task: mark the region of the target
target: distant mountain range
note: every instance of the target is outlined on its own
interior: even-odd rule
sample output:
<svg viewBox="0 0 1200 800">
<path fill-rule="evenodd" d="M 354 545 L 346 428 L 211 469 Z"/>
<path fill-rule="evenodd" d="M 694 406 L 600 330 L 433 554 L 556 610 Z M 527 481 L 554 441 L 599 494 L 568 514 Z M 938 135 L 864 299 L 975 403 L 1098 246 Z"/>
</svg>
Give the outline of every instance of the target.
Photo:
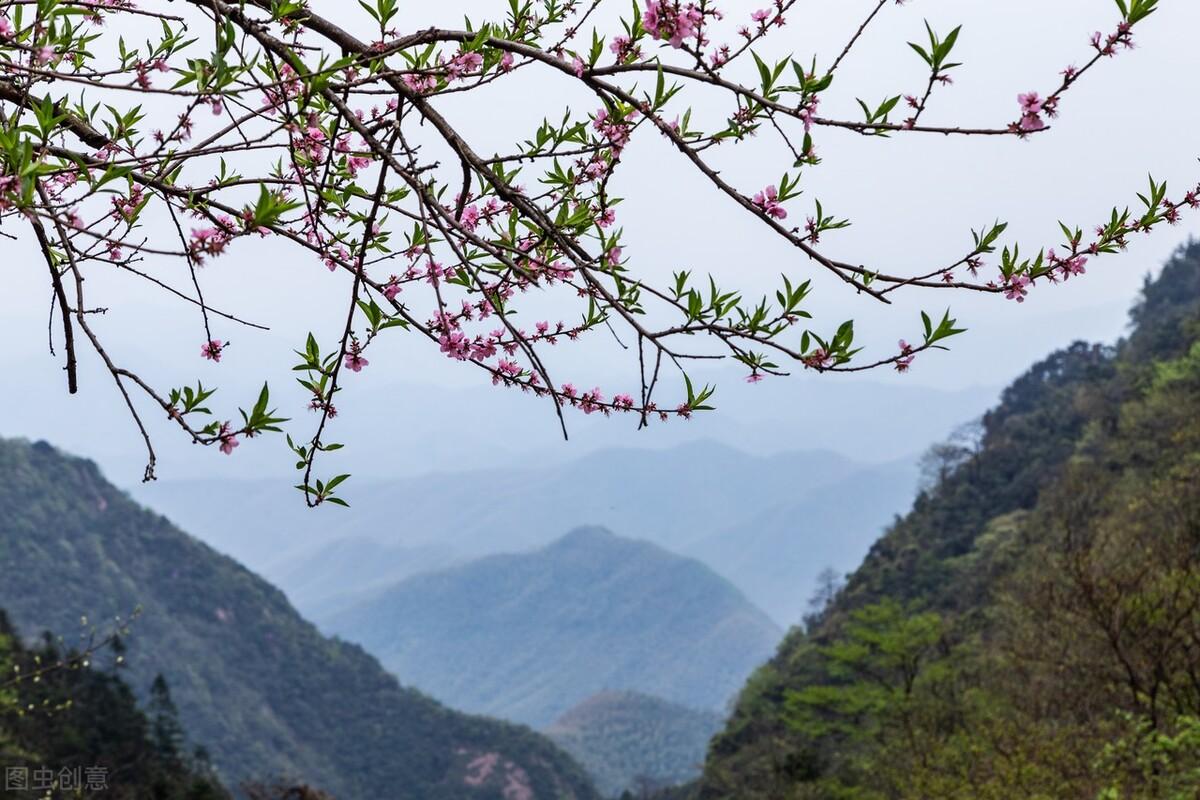
<svg viewBox="0 0 1200 800">
<path fill-rule="evenodd" d="M 915 458 L 879 465 L 862 465 L 830 451 L 797 451 L 758 457 L 717 442 L 691 442 L 666 450 L 605 449 L 564 464 L 446 474 L 347 485 L 352 508 L 306 508 L 288 481 L 273 479 L 250 482 L 236 480 L 166 481 L 134 488 L 135 496 L 165 512 L 209 543 L 276 581 L 304 611 L 321 619 L 353 598 L 335 598 L 305 575 L 315 569 L 324 585 L 371 591 L 387 577 L 396 580 L 435 565 L 427 557 L 466 559 L 545 545 L 573 525 L 600 525 L 699 559 L 730 580 L 783 627 L 798 622 L 820 571 L 828 566 L 845 573 L 856 567 L 884 526 L 910 502 L 916 482 Z M 328 557 L 331 552 L 368 554 L 370 565 L 358 558 Z"/>
<path fill-rule="evenodd" d="M 541 727 L 552 723 L 571 707 L 604 689 L 638 691 L 689 707 L 722 711 L 750 672 L 772 654 L 782 634 L 778 627 L 730 584 L 701 563 L 672 554 L 652 544 L 620 538 L 601 528 L 580 528 L 541 550 L 494 556 L 440 571 L 413 576 L 364 602 L 323 620 L 326 628 L 365 647 L 405 681 L 462 710 L 493 715 Z"/>
<path fill-rule="evenodd" d="M 92 462 L 66 456 L 47 444 L 0 439 L 0 562 L 5 566 L 0 601 L 23 636 L 79 630 L 81 616 L 97 624 L 141 608 L 127 645 L 125 676 L 131 685 L 145 693 L 157 673 L 166 676 L 190 739 L 207 748 L 223 781 L 232 787 L 247 779 L 285 778 L 310 782 L 345 800 L 408 798 L 415 800 L 503 800 L 518 786 L 521 797 L 590 799 L 597 796 L 584 772 L 546 738 L 520 726 L 460 714 L 399 683 L 357 646 L 323 637 L 293 610 L 282 593 L 235 562 L 181 532 L 161 516 L 140 507 L 105 480 Z M 255 533 L 247 523 L 237 528 L 244 537 Z"/>
<path fill-rule="evenodd" d="M 604 795 L 614 797 L 627 790 L 634 792 L 682 783 L 697 778 L 704 759 L 709 739 L 720 730 L 724 718 L 720 714 L 689 709 L 663 700 L 634 692 L 605 691 L 588 698 L 562 715 L 546 732 L 550 737 L 588 770 Z"/>
<path fill-rule="evenodd" d="M 286 587 L 289 597 L 300 612 L 310 619 L 319 623 L 321 619 L 362 601 L 412 575 L 445 567 L 461 560 L 452 548 L 432 544 L 411 546 L 382 544 L 376 540 L 363 537 L 353 537 L 334 541 L 318 549 L 278 563 L 274 569 L 276 583 Z"/>
</svg>

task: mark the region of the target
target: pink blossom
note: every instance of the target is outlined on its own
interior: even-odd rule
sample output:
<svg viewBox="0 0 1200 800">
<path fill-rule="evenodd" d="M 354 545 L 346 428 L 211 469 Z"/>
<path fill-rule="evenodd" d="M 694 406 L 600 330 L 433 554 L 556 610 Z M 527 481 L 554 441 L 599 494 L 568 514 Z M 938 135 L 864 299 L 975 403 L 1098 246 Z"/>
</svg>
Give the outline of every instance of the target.
<svg viewBox="0 0 1200 800">
<path fill-rule="evenodd" d="M 362 356 L 356 347 L 352 346 L 351 350 L 345 354 L 344 362 L 344 366 L 348 369 L 356 373 L 361 372 L 362 368 L 369 365 L 369 361 Z"/>
<path fill-rule="evenodd" d="M 679 0 L 648 0 L 647 4 L 642 16 L 643 27 L 653 38 L 667 40 L 674 48 L 680 48 L 685 40 L 696 36 L 703 17 L 701 10 L 693 3 L 682 4 Z"/>
<path fill-rule="evenodd" d="M 835 358 L 823 348 L 818 348 L 802 359 L 803 363 L 810 368 L 819 369 L 827 369 L 835 364 Z"/>
<path fill-rule="evenodd" d="M 228 235 L 213 227 L 192 230 L 192 236 L 189 246 L 189 250 L 198 263 L 203 263 L 205 255 L 218 255 L 223 252 L 229 240 Z"/>
<path fill-rule="evenodd" d="M 206 359 L 216 362 L 220 362 L 225 343 L 218 339 L 213 339 L 203 344 L 201 350 L 201 356 Z"/>
<path fill-rule="evenodd" d="M 786 210 L 778 200 L 778 192 L 776 186 L 770 185 L 763 191 L 756 194 L 753 199 L 753 204 L 758 207 L 772 217 L 780 220 L 786 219 L 788 215 Z"/>
<path fill-rule="evenodd" d="M 1010 279 L 1004 289 L 1006 299 L 1015 300 L 1019 303 L 1023 303 L 1028 292 L 1027 288 L 1030 284 L 1031 280 L 1028 276 L 1022 275 L 1017 275 Z"/>
<path fill-rule="evenodd" d="M 898 344 L 900 351 L 900 356 L 895 362 L 895 370 L 902 373 L 908 371 L 915 358 L 913 351 L 913 347 L 902 338 Z"/>
<path fill-rule="evenodd" d="M 219 443 L 219 448 L 222 453 L 226 455 L 231 455 L 234 449 L 239 446 L 240 442 L 236 438 L 237 434 L 232 432 L 231 423 L 227 421 L 221 424 L 218 434 Z"/>
<path fill-rule="evenodd" d="M 414 93 L 419 94 L 425 94 L 433 91 L 437 85 L 436 79 L 431 75 L 419 75 L 411 73 L 407 73 L 402 76 L 402 80 L 408 89 Z"/>
<path fill-rule="evenodd" d="M 1020 94 L 1018 98 L 1022 111 L 1022 115 L 1019 125 L 1020 131 L 1031 132 L 1043 130 L 1046 126 L 1040 115 L 1044 109 L 1049 110 L 1044 102 L 1039 96 L 1037 92 L 1032 92 L 1025 94 Z"/>
<path fill-rule="evenodd" d="M 463 52 L 456 55 L 446 66 L 447 74 L 449 80 L 454 80 L 462 77 L 465 75 L 477 72 L 481 69 L 483 62 L 483 56 L 476 52 Z"/>
<path fill-rule="evenodd" d="M 589 392 L 585 392 L 580 396 L 579 407 L 585 414 L 591 414 L 600 409 L 600 404 L 603 398 L 601 391 L 598 387 Z"/>
<path fill-rule="evenodd" d="M 325 257 L 324 263 L 331 272 L 336 271 L 339 265 L 339 259 L 343 262 L 350 260 L 350 254 L 347 248 L 339 246 L 333 254 Z"/>
<path fill-rule="evenodd" d="M 464 208 L 460 221 L 465 228 L 470 231 L 475 231 L 478 226 L 480 215 L 479 210 L 473 205 Z"/>
<path fill-rule="evenodd" d="M 454 331 L 444 334 L 439 338 L 440 350 L 449 357 L 458 360 L 466 360 L 469 353 L 469 343 L 465 335 L 460 331 Z"/>
</svg>

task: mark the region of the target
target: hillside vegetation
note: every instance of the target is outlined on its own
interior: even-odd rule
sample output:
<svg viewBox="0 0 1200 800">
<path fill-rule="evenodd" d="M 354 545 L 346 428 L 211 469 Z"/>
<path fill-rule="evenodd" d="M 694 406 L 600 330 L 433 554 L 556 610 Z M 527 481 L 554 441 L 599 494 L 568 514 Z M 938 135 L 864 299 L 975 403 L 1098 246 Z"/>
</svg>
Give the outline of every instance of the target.
<svg viewBox="0 0 1200 800">
<path fill-rule="evenodd" d="M 964 798 L 1192 799 L 1200 780 L 1200 245 L 1191 245 L 1172 258 L 1132 311 L 1133 332 L 1115 348 L 1076 344 L 1038 364 L 1006 390 L 999 406 L 985 416 L 979 441 L 938 449 L 941 479 L 919 496 L 911 512 L 888 531 L 808 630 L 793 630 L 774 659 L 751 679 L 726 730 L 713 741 L 702 781 L 691 792 L 701 798 Z"/>
<path fill-rule="evenodd" d="M 656 698 L 634 692 L 605 691 L 594 695 L 568 711 L 545 731 L 549 736 L 589 771 L 602 793 L 614 797 L 626 791 L 639 792 L 686 782 L 698 776 L 709 739 L 720 729 L 724 718 L 716 713 L 693 710 Z"/>
<path fill-rule="evenodd" d="M 211 773 L 204 750 L 190 751 L 166 682 L 160 678 L 152 682 L 148 713 L 143 713 L 120 673 L 119 646 L 84 652 L 72 649 L 51 636 L 29 648 L 18 639 L 5 612 L 0 611 L 0 774 L 4 774 L 4 797 L 14 800 L 41 800 L 52 790 L 54 797 L 75 797 L 78 790 L 89 789 L 113 800 L 230 800 L 230 796 Z M 94 656 L 104 656 L 105 669 L 88 667 Z"/>
<path fill-rule="evenodd" d="M 233 787 L 248 779 L 305 781 L 329 791 L 341 800 L 503 798 L 518 790 L 549 798 L 593 798 L 594 791 L 582 770 L 545 738 L 525 728 L 450 711 L 424 695 L 402 687 L 359 647 L 323 637 L 294 611 L 280 591 L 232 561 L 182 533 L 164 518 L 140 507 L 106 481 L 91 462 L 66 456 L 47 444 L 0 440 L 0 561 L 6 565 L 0 601 L 27 640 L 45 631 L 75 631 L 81 617 L 104 621 L 142 609 L 127 642 L 128 682 L 145 698 L 155 676 L 163 673 L 170 685 L 183 724 L 196 744 L 205 746 L 222 781 Z"/>
<path fill-rule="evenodd" d="M 498 716 L 542 728 L 573 706 L 602 689 L 635 690 L 697 709 L 723 710 L 751 671 L 771 655 L 782 632 L 729 583 L 697 561 L 677 556 L 651 544 L 624 539 L 600 528 L 580 528 L 545 548 L 531 552 L 483 558 L 465 565 L 409 578 L 383 593 L 325 621 L 330 630 L 365 647 L 398 676 L 458 709 Z"/>
</svg>

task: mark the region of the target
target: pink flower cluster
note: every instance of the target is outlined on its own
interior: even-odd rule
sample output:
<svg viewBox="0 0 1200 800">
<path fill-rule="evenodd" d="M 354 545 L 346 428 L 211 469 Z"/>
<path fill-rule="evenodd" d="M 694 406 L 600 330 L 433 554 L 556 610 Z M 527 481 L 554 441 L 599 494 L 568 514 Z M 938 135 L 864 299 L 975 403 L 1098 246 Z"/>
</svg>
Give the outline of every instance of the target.
<svg viewBox="0 0 1200 800">
<path fill-rule="evenodd" d="M 126 222 L 130 222 L 143 201 L 143 187 L 139 184 L 134 184 L 131 188 L 128 197 L 117 195 L 113 196 L 111 200 L 113 207 L 113 216 Z"/>
<path fill-rule="evenodd" d="M 694 3 L 683 4 L 678 0 L 648 0 L 647 4 L 642 16 L 643 27 L 654 38 L 668 41 L 672 47 L 680 48 L 685 40 L 699 37 L 700 26 L 703 21 L 703 11 Z"/>
<path fill-rule="evenodd" d="M 1119 48 L 1130 49 L 1134 47 L 1132 28 L 1130 23 L 1122 21 L 1115 32 L 1106 36 L 1098 31 L 1091 36 L 1091 45 L 1102 55 L 1109 57 L 1115 56 Z"/>
<path fill-rule="evenodd" d="M 219 448 L 222 453 L 226 455 L 231 455 L 236 447 L 241 443 L 237 439 L 237 434 L 232 431 L 231 422 L 227 421 L 221 424 L 219 431 L 217 435 L 220 443 Z"/>
<path fill-rule="evenodd" d="M 350 145 L 350 138 L 348 135 L 342 137 L 337 140 L 335 147 L 335 151 L 346 156 L 346 163 L 347 169 L 352 177 L 356 177 L 360 171 L 370 165 L 372 160 L 368 157 L 356 154 L 352 149 Z M 364 142 L 359 149 L 363 151 L 368 149 Z"/>
<path fill-rule="evenodd" d="M 208 227 L 199 229 L 193 229 L 189 245 L 189 252 L 198 264 L 203 264 L 206 256 L 214 256 L 223 253 L 231 238 L 230 234 L 215 227 Z"/>
<path fill-rule="evenodd" d="M 152 70 L 162 73 L 168 72 L 170 68 L 164 59 L 159 58 L 151 62 L 139 61 L 135 68 L 136 76 L 135 80 L 139 86 L 144 89 L 149 89 L 152 85 L 150 74 Z"/>
<path fill-rule="evenodd" d="M 830 368 L 836 363 L 836 359 L 824 347 L 819 347 L 801 359 L 805 366 L 812 369 L 822 370 Z"/>
<path fill-rule="evenodd" d="M 753 204 L 764 212 L 769 216 L 776 219 L 782 220 L 787 218 L 788 214 L 786 210 L 779 201 L 777 188 L 772 185 L 754 195 Z"/>
<path fill-rule="evenodd" d="M 1050 264 L 1058 270 L 1058 276 L 1065 280 L 1073 276 L 1081 275 L 1086 273 L 1087 256 L 1081 255 L 1069 256 L 1065 258 L 1059 257 L 1052 247 L 1047 254 L 1047 258 Z M 1056 276 L 1051 272 L 1051 279 L 1055 280 Z"/>
<path fill-rule="evenodd" d="M 626 117 L 619 120 L 613 119 L 607 109 L 602 108 L 596 112 L 591 126 L 606 139 L 610 147 L 618 154 L 628 144 L 631 134 L 631 121 L 637 117 L 637 112 L 633 111 Z"/>
<path fill-rule="evenodd" d="M 1032 282 L 1031 278 L 1025 275 L 1015 275 L 1005 284 L 1004 291 L 1006 299 L 1014 300 L 1019 303 L 1023 303 L 1028 293 L 1028 288 Z"/>
<path fill-rule="evenodd" d="M 615 37 L 610 45 L 611 52 L 616 56 L 618 63 L 625 63 L 629 61 L 636 60 L 641 57 L 640 49 L 632 41 L 628 36 L 620 35 Z"/>
<path fill-rule="evenodd" d="M 344 360 L 344 367 L 358 374 L 365 367 L 369 365 L 369 361 L 361 355 L 363 347 L 357 339 L 352 339 L 345 355 Z"/>
<path fill-rule="evenodd" d="M 1042 118 L 1043 113 L 1052 118 L 1056 115 L 1057 102 L 1056 98 L 1042 99 L 1036 91 L 1025 94 L 1019 94 L 1018 99 L 1021 109 L 1021 117 L 1015 127 L 1020 131 L 1026 133 L 1044 130 L 1047 126 Z"/>
<path fill-rule="evenodd" d="M 460 79 L 467 75 L 479 72 L 483 65 L 483 56 L 477 52 L 460 52 L 446 64 L 447 79 L 451 81 Z"/>
<path fill-rule="evenodd" d="M 327 142 L 327 136 L 320 126 L 318 116 L 315 112 L 309 114 L 304 127 L 291 126 L 292 134 L 292 145 L 296 150 L 301 152 L 312 162 L 318 162 L 323 159 Z"/>
</svg>

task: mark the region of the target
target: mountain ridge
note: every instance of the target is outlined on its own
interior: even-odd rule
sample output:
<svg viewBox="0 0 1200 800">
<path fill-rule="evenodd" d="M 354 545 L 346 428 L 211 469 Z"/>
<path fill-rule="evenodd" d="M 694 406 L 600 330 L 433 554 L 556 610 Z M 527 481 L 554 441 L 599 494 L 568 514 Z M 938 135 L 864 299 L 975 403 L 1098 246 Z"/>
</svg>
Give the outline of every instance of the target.
<svg viewBox="0 0 1200 800">
<path fill-rule="evenodd" d="M 571 524 L 598 524 L 701 560 L 735 584 L 782 625 L 795 623 L 820 571 L 831 566 L 840 571 L 854 569 L 877 534 L 911 495 L 916 469 L 905 461 L 866 467 L 835 454 L 818 451 L 753 455 L 719 443 L 695 442 L 679 448 L 655 451 L 614 448 L 552 468 L 536 465 L 517 470 L 484 470 L 356 485 L 349 509 L 306 509 L 285 482 L 232 482 L 164 483 L 136 490 L 138 498 L 163 506 L 203 538 L 280 584 L 306 612 L 323 619 L 327 614 L 305 585 L 293 582 L 289 564 L 342 540 L 369 538 L 389 547 L 449 547 L 461 560 L 526 549 L 554 541 Z M 743 551 L 735 561 L 704 549 L 706 539 L 737 534 L 757 514 L 772 527 L 755 532 L 757 539 L 777 541 L 789 556 L 781 560 L 765 543 L 752 562 Z M 827 525 L 815 523 L 846 507 L 855 512 L 855 536 L 831 537 Z M 413 573 L 409 562 L 400 555 L 388 569 L 396 579 Z M 357 587 L 363 572 L 358 568 L 339 572 L 338 583 Z M 244 520 L 263 533 L 251 541 L 235 533 Z M 795 545 L 808 542 L 817 556 L 807 560 Z M 771 581 L 757 580 L 756 571 L 775 575 Z M 404 508 L 403 524 L 398 524 L 397 508 Z"/>
<path fill-rule="evenodd" d="M 0 500 L 10 511 L 0 519 L 0 556 L 8 568 L 0 599 L 24 637 L 76 627 L 81 614 L 98 621 L 143 608 L 127 641 L 127 672 L 136 686 L 148 686 L 153 675 L 163 673 L 172 687 L 182 720 L 196 742 L 207 747 L 223 781 L 301 779 L 336 793 L 340 800 L 389 796 L 426 800 L 464 797 L 499 800 L 510 776 L 540 796 L 595 797 L 585 774 L 546 739 L 520 726 L 458 714 L 399 684 L 358 646 L 325 638 L 293 610 L 280 590 L 175 528 L 166 518 L 142 508 L 106 481 L 92 462 L 64 455 L 48 444 L 0 440 Z M 492 777 L 476 786 L 466 781 L 475 758 L 494 757 L 498 765 Z"/>
<path fill-rule="evenodd" d="M 544 732 L 574 757 L 592 774 L 601 792 L 614 797 L 627 790 L 636 791 L 685 782 L 698 776 L 709 738 L 720 729 L 724 718 L 720 714 L 690 709 L 659 698 L 630 691 L 603 690 L 567 710 Z"/>
<path fill-rule="evenodd" d="M 340 636 L 363 644 L 397 675 L 464 710 L 489 713 L 540 727 L 549 724 L 574 703 L 602 689 L 633 689 L 697 708 L 721 709 L 744 675 L 772 651 L 781 631 L 736 588 L 698 561 L 677 556 L 652 543 L 626 539 L 596 526 L 581 526 L 545 547 L 526 552 L 489 556 L 444 570 L 416 575 L 371 599 L 323 621 Z"/>
<path fill-rule="evenodd" d="M 932 451 L 939 474 L 886 532 L 843 586 L 831 586 L 823 608 L 802 628 L 791 630 L 774 657 L 747 682 L 728 723 L 710 746 L 703 777 L 692 788 L 671 796 L 717 800 L 775 800 L 780 797 L 1191 797 L 1200 783 L 1200 697 L 1197 693 L 1200 573 L 1195 540 L 1200 517 L 1200 241 L 1178 250 L 1133 306 L 1130 335 L 1111 346 L 1078 342 L 1037 362 L 1005 389 L 998 404 L 984 416 L 978 441 L 947 443 Z"/>
</svg>

